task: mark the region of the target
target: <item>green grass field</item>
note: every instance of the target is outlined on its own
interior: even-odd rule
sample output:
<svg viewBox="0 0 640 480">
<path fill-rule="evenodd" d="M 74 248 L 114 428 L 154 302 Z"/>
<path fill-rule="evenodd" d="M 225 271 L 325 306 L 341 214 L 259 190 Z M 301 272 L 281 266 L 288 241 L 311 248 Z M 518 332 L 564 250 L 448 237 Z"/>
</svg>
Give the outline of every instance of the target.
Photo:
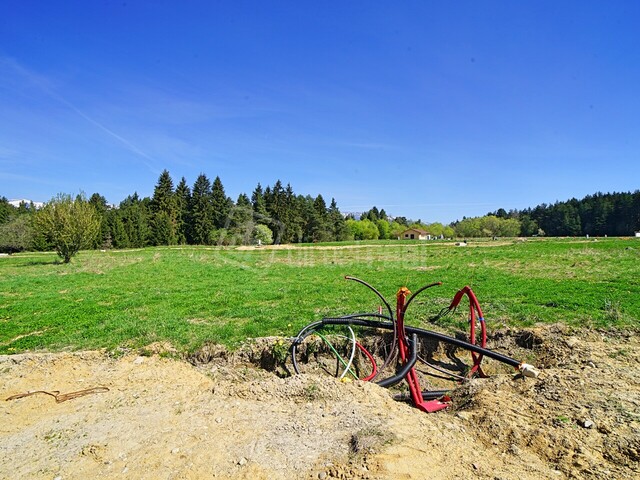
<svg viewBox="0 0 640 480">
<path fill-rule="evenodd" d="M 396 289 L 406 284 L 412 291 L 429 282 L 442 281 L 443 285 L 427 291 L 412 304 L 406 322 L 418 325 L 447 305 L 457 289 L 470 284 L 481 303 L 490 329 L 505 325 L 527 326 L 540 322 L 561 322 L 578 326 L 640 326 L 640 240 L 632 239 L 541 239 L 532 241 L 471 242 L 468 247 L 457 247 L 450 243 L 404 243 L 396 242 L 245 250 L 198 247 L 152 248 L 132 251 L 82 252 L 67 265 L 58 263 L 55 254 L 23 254 L 0 258 L 0 353 L 16 353 L 31 350 L 51 350 L 140 347 L 156 341 L 169 341 L 182 352 L 196 349 L 207 340 L 233 346 L 249 337 L 273 335 L 293 336 L 302 325 L 325 316 L 376 310 L 380 302 L 361 285 L 343 280 L 345 275 L 357 276 L 377 287 L 393 305 Z M 465 307 L 444 321 L 444 329 L 464 324 Z"/>
</svg>

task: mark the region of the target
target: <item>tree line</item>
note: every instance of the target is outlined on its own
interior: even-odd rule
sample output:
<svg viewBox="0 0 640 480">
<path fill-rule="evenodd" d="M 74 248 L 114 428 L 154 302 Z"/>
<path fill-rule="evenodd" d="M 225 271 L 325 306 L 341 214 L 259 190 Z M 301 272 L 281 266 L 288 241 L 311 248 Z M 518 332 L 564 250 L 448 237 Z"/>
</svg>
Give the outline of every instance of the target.
<svg viewBox="0 0 640 480">
<path fill-rule="evenodd" d="M 575 198 L 565 201 L 552 204 L 541 204 L 533 208 L 506 211 L 502 209 L 489 214 L 505 220 L 515 220 L 520 222 L 520 235 L 525 236 L 539 235 L 556 236 L 629 236 L 640 230 L 640 189 L 634 192 L 610 193 L 603 193 L 599 192 L 592 195 L 588 195 L 579 200 Z"/>
<path fill-rule="evenodd" d="M 169 172 L 165 169 L 159 177 L 151 197 L 141 198 L 136 192 L 128 196 L 117 206 L 109 205 L 105 197 L 96 192 L 88 198 L 82 195 L 72 198 L 68 195 L 59 195 L 38 211 L 33 205 L 22 204 L 16 208 L 9 204 L 6 198 L 0 198 L 0 251 L 11 252 L 31 249 L 50 250 L 61 240 L 46 226 L 57 220 L 63 223 L 71 208 L 75 208 L 77 213 L 83 204 L 90 206 L 94 219 L 87 224 L 98 223 L 98 230 L 82 248 L 137 248 L 162 245 L 229 245 L 342 241 L 354 238 L 347 227 L 346 220 L 333 197 L 328 206 L 321 194 L 314 196 L 296 194 L 290 184 L 284 185 L 280 180 L 264 189 L 259 183 L 250 196 L 242 192 L 235 201 L 226 195 L 221 179 L 217 177 L 212 181 L 204 174 L 200 174 L 191 187 L 183 176 L 175 187 Z M 67 220 L 67 229 L 73 232 L 73 228 Z M 73 236 L 78 232 L 65 234 Z"/>
<path fill-rule="evenodd" d="M 87 198 L 82 194 L 75 196 L 60 194 L 38 210 L 31 204 L 10 205 L 6 198 L 0 196 L 0 252 L 10 253 L 25 250 L 56 250 L 66 262 L 81 248 L 137 248 L 162 245 L 231 245 L 328 242 L 333 241 L 396 239 L 408 228 L 420 229 L 434 238 L 481 237 L 609 235 L 614 236 L 631 235 L 640 229 L 640 192 L 596 194 L 576 199 L 519 210 L 498 210 L 481 217 L 465 218 L 447 225 L 411 220 L 401 216 L 392 217 L 375 206 L 357 218 L 353 214 L 343 215 L 333 197 L 328 206 L 321 194 L 314 196 L 296 194 L 290 184 L 285 185 L 279 180 L 264 189 L 259 182 L 251 194 L 241 193 L 235 201 L 226 195 L 221 179 L 217 177 L 212 181 L 202 173 L 190 187 L 184 177 L 175 185 L 168 171 L 164 170 L 159 177 L 151 197 L 141 198 L 136 192 L 128 196 L 118 205 L 109 205 L 105 197 L 96 192 Z"/>
</svg>

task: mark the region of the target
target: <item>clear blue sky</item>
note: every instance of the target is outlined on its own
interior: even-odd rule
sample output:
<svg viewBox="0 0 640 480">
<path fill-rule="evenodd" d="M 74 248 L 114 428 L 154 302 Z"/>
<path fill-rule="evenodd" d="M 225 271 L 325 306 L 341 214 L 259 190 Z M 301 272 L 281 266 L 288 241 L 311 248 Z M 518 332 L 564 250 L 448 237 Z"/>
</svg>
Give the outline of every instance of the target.
<svg viewBox="0 0 640 480">
<path fill-rule="evenodd" d="M 191 186 L 200 172 L 221 178 L 229 197 L 251 192 L 258 183 L 290 182 L 296 193 L 335 197 L 342 211 L 362 211 L 375 205 L 391 214 L 441 223 L 502 208 L 522 208 L 594 193 L 640 189 L 640 1 L 459 1 L 455 2 L 301 1 L 18 1 L 0 0 L 0 196 L 46 201 L 57 193 L 99 192 L 114 204 L 133 192 L 150 196 L 161 171 L 168 168 L 176 184 L 183 175 Z"/>
</svg>

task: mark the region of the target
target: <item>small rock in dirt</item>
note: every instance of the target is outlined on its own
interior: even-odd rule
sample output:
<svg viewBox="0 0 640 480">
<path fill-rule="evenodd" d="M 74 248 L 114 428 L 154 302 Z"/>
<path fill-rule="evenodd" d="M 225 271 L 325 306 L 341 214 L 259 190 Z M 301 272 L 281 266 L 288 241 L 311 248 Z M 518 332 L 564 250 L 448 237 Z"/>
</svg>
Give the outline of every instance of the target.
<svg viewBox="0 0 640 480">
<path fill-rule="evenodd" d="M 171 450 L 172 455 L 173 454 L 175 454 L 179 453 L 180 449 L 179 451 L 179 448 L 175 448 Z"/>
<path fill-rule="evenodd" d="M 477 463 L 473 463 L 472 466 L 474 470 L 479 470 L 479 465 Z"/>
<path fill-rule="evenodd" d="M 581 426 L 588 429 L 592 428 L 594 424 L 593 421 L 592 421 L 588 419 L 583 419 L 585 420 L 581 420 L 580 425 Z"/>
<path fill-rule="evenodd" d="M 512 443 L 509 447 L 509 453 L 514 454 L 512 455 L 518 456 L 522 455 L 522 450 L 516 445 Z"/>
<path fill-rule="evenodd" d="M 136 358 L 133 363 L 136 365 L 138 365 L 142 364 L 145 360 L 145 358 L 141 356 L 140 356 Z"/>
<path fill-rule="evenodd" d="M 318 479 L 321 480 L 323 480 L 327 478 L 327 476 L 326 472 L 320 472 L 318 475 Z"/>
<path fill-rule="evenodd" d="M 596 368 L 596 366 L 594 362 L 593 361 L 589 361 L 586 363 L 586 367 L 587 366 L 591 368 Z"/>
<path fill-rule="evenodd" d="M 238 460 L 237 464 L 241 466 L 242 466 L 246 465 L 248 461 L 245 457 L 242 457 Z"/>
<path fill-rule="evenodd" d="M 215 422 L 219 424 L 220 423 L 222 423 L 222 419 L 221 417 L 217 417 L 216 419 L 215 417 Z"/>
<path fill-rule="evenodd" d="M 579 343 L 578 339 L 574 337 L 569 337 L 565 342 L 568 347 L 572 349 Z"/>
</svg>

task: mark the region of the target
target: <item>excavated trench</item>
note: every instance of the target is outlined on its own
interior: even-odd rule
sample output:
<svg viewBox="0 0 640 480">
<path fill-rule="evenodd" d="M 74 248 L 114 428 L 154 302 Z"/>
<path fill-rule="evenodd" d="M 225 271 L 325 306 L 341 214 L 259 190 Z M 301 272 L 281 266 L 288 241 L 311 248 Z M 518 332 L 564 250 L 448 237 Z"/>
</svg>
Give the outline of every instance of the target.
<svg viewBox="0 0 640 480">
<path fill-rule="evenodd" d="M 210 363 L 230 365 L 246 365 L 273 373 L 281 377 L 295 374 L 291 359 L 291 343 L 293 339 L 284 339 L 280 337 L 264 337 L 249 341 L 232 351 L 218 344 L 208 343 L 185 358 L 195 366 L 203 366 Z M 296 348 L 296 358 L 301 373 L 320 373 L 330 375 L 343 372 L 344 368 L 336 359 L 335 348 L 345 360 L 350 357 L 351 339 L 343 332 L 338 334 L 329 332 L 322 336 L 310 335 Z M 530 330 L 504 329 L 487 336 L 487 347 L 530 363 L 535 363 L 537 357 L 547 358 L 548 347 L 542 339 Z M 439 367 L 446 372 L 459 376 L 465 376 L 472 363 L 469 352 L 463 348 L 430 338 L 419 338 L 418 359 Z M 387 330 L 377 329 L 364 329 L 357 331 L 354 326 L 357 342 L 373 356 L 378 366 L 382 366 L 392 353 L 394 341 L 393 333 Z M 356 351 L 353 362 L 354 368 L 361 378 L 371 373 L 371 363 L 360 351 Z M 485 369 L 489 372 L 512 372 L 513 368 L 490 359 L 485 359 Z M 452 335 L 459 340 L 469 341 L 464 332 L 456 332 Z M 396 362 L 397 352 L 385 372 L 390 375 Z M 326 369 L 326 364 L 335 364 L 332 369 Z"/>
<path fill-rule="evenodd" d="M 502 329 L 488 334 L 487 347 L 504 354 L 538 366 L 542 372 L 538 379 L 522 379 L 511 367 L 490 359 L 484 359 L 483 368 L 490 378 L 451 382 L 445 379 L 448 375 L 420 367 L 420 382 L 424 389 L 451 388 L 453 403 L 445 415 L 453 415 L 464 420 L 468 430 L 489 448 L 497 448 L 505 455 L 535 455 L 569 478 L 634 478 L 640 470 L 640 402 L 638 338 L 634 331 L 607 331 L 583 330 L 574 332 L 562 324 L 530 329 Z M 266 338 L 248 344 L 233 353 L 209 344 L 191 357 L 190 362 L 202 366 L 208 362 L 226 362 L 232 365 L 248 365 L 262 369 L 282 377 L 293 373 L 290 357 L 284 361 L 279 349 L 282 339 Z M 421 341 L 419 355 L 427 362 L 455 375 L 465 376 L 471 362 L 468 351 L 438 341 L 429 339 Z M 345 365 L 336 364 L 335 356 L 324 340 L 315 338 L 298 349 L 300 369 L 307 374 L 334 374 L 343 370 Z M 388 354 L 393 338 L 391 333 L 383 331 L 357 337 L 358 341 L 382 364 Z M 361 356 L 354 361 L 354 367 L 360 375 L 369 372 L 368 361 Z M 390 395 L 407 389 L 402 385 L 391 391 Z M 455 336 L 464 340 L 466 334 L 459 332 Z"/>
<path fill-rule="evenodd" d="M 419 378 L 424 389 L 450 385 L 453 402 L 447 410 L 428 415 L 391 398 L 405 386 L 391 391 L 369 382 L 341 382 L 332 377 L 315 373 L 291 375 L 292 365 L 287 356 L 289 342 L 281 338 L 257 339 L 233 351 L 210 343 L 188 357 L 188 362 L 161 354 L 171 346 L 156 345 L 115 357 L 104 352 L 36 353 L 0 357 L 0 399 L 35 390 L 60 390 L 63 394 L 101 385 L 109 390 L 59 403 L 44 394 L 0 402 L 0 478 L 156 478 L 337 479 L 382 479 L 413 478 L 460 478 L 536 480 L 540 478 L 631 479 L 640 478 L 640 341 L 636 331 L 572 329 L 559 325 L 522 329 L 506 329 L 490 332 L 487 347 L 540 367 L 539 378 L 521 378 L 512 368 L 486 358 L 482 365 L 489 377 L 454 383 L 427 374 Z M 471 362 L 468 352 L 425 341 L 419 355 L 453 373 L 462 373 Z M 357 336 L 380 363 L 386 353 L 389 335 Z M 322 342 L 303 353 L 311 367 L 331 358 Z"/>
</svg>

